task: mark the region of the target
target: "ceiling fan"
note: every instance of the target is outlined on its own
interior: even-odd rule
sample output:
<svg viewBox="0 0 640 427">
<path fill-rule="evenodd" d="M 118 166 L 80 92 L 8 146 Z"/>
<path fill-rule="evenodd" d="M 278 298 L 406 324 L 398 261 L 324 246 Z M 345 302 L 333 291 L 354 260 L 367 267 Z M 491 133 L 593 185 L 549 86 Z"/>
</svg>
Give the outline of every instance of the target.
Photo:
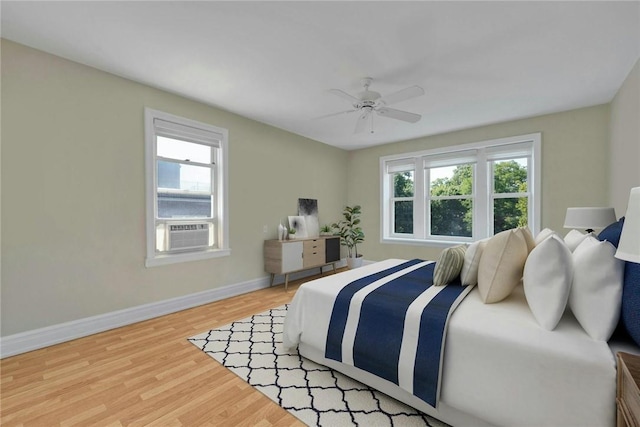
<svg viewBox="0 0 640 427">
<path fill-rule="evenodd" d="M 422 115 L 387 107 L 387 106 L 419 96 L 424 95 L 424 90 L 418 86 L 412 86 L 383 97 L 380 93 L 368 89 L 373 81 L 371 77 L 362 78 L 363 91 L 353 96 L 339 89 L 331 89 L 330 92 L 351 102 L 353 109 L 330 114 L 319 117 L 323 118 L 356 112 L 360 114 L 357 120 L 354 133 L 362 133 L 366 128 L 367 122 L 371 121 L 370 132 L 374 134 L 373 125 L 373 113 L 382 117 L 387 117 L 412 123 L 419 121 Z"/>
</svg>

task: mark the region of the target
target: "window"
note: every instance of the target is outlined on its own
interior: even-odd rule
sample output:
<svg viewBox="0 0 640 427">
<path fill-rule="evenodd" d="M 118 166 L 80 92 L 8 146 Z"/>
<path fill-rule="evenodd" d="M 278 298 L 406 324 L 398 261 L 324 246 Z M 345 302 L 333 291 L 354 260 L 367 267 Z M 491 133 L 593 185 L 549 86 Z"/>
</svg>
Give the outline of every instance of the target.
<svg viewBox="0 0 640 427">
<path fill-rule="evenodd" d="M 442 245 L 478 240 L 508 229 L 527 225 L 535 234 L 539 229 L 539 185 L 540 133 L 392 156 L 380 158 L 382 199 L 382 242 L 424 243 Z"/>
<path fill-rule="evenodd" d="M 228 242 L 227 189 L 227 150 L 228 130 L 150 109 L 145 109 L 146 165 L 147 184 L 146 189 L 147 215 L 147 254 L 146 265 L 150 266 L 211 258 L 230 254 Z"/>
</svg>

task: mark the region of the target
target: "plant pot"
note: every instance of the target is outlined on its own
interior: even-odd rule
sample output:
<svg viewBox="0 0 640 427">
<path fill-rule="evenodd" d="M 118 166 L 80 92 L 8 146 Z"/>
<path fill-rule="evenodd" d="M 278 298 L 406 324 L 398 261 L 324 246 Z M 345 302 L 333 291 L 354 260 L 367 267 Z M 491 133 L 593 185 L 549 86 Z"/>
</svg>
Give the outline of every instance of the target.
<svg viewBox="0 0 640 427">
<path fill-rule="evenodd" d="M 349 269 L 354 269 L 359 267 L 362 266 L 363 260 L 363 258 L 361 254 L 357 256 L 359 257 L 347 257 L 347 265 Z"/>
</svg>

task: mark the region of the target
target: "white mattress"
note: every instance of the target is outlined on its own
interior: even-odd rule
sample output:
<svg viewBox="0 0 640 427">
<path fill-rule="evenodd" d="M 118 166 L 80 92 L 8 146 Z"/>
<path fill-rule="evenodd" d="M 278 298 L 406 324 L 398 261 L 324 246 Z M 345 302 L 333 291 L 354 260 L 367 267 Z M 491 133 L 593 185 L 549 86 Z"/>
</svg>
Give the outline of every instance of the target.
<svg viewBox="0 0 640 427">
<path fill-rule="evenodd" d="M 285 321 L 283 342 L 286 347 L 298 346 L 302 355 L 337 369 L 392 396 L 456 426 L 481 424 L 509 426 L 615 426 L 616 361 L 607 343 L 591 340 L 568 311 L 554 331 L 546 331 L 537 324 L 526 302 L 521 285 L 507 300 L 494 304 L 482 304 L 477 289 L 472 290 L 450 318 L 444 353 L 441 399 L 437 411 L 388 381 L 379 379 L 368 373 L 324 358 L 326 335 L 335 296 L 341 288 L 355 279 L 393 266 L 406 261 L 392 259 L 318 279 L 301 286 L 294 297 Z"/>
</svg>

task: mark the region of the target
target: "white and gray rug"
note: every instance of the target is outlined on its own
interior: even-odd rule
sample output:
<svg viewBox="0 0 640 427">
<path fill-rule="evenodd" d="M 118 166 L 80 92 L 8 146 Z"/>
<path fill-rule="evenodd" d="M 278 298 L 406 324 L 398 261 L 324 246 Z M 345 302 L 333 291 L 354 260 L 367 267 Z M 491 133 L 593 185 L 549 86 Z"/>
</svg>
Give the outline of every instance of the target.
<svg viewBox="0 0 640 427">
<path fill-rule="evenodd" d="M 304 358 L 295 351 L 286 351 L 282 345 L 282 329 L 287 306 L 282 306 L 198 335 L 188 340 L 309 426 L 445 426 L 447 425 L 385 395 L 338 372 Z"/>
</svg>

